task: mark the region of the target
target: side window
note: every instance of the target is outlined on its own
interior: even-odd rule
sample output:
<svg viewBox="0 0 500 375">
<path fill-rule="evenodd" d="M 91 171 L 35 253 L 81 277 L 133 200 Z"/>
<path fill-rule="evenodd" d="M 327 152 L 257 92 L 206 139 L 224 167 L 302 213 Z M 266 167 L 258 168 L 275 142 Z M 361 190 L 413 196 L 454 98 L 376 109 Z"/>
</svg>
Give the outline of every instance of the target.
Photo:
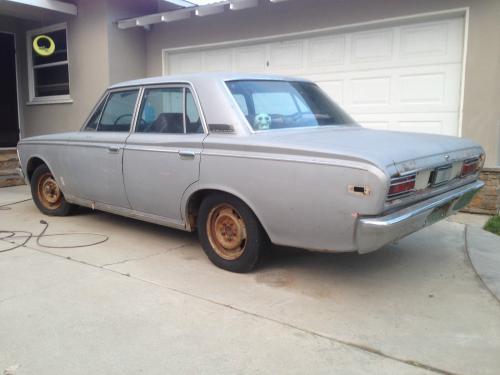
<svg viewBox="0 0 500 375">
<path fill-rule="evenodd" d="M 104 98 L 103 99 L 90 118 L 87 123 L 84 130 L 87 131 L 96 131 L 100 117 L 107 99 L 107 98 L 108 97 Z"/>
<path fill-rule="evenodd" d="M 138 94 L 138 89 L 134 90 L 116 92 L 110 94 L 107 101 L 96 131 L 119 132 L 129 132 L 133 116 L 135 106 Z"/>
<path fill-rule="evenodd" d="M 193 96 L 192 91 L 186 88 L 186 96 L 185 100 L 186 108 L 186 133 L 203 133 L 203 127 L 201 121 L 200 115 Z"/>
<path fill-rule="evenodd" d="M 184 133 L 184 125 L 183 96 L 184 92 L 183 88 L 157 88 L 145 90 L 144 97 L 139 118 L 139 122 L 137 126 L 137 132 L 142 133 Z"/>
<path fill-rule="evenodd" d="M 141 133 L 167 133 L 171 134 L 198 133 L 204 133 L 200 116 L 193 94 L 189 89 L 185 89 L 181 87 L 167 87 L 165 88 L 154 88 L 145 90 L 136 132 Z"/>
</svg>

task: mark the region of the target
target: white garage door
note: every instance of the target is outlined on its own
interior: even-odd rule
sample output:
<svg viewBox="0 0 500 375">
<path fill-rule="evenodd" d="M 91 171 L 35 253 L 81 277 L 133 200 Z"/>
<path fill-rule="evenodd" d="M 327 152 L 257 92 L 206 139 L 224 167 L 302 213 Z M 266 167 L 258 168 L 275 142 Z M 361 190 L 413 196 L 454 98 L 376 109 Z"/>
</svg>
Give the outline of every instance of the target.
<svg viewBox="0 0 500 375">
<path fill-rule="evenodd" d="M 324 89 L 356 119 L 365 126 L 382 129 L 436 133 L 454 135 L 459 135 L 460 92 L 464 38 L 464 18 L 452 18 L 443 20 L 339 34 L 334 34 L 268 43 L 221 48 L 191 50 L 187 52 L 165 52 L 165 74 L 180 74 L 204 71 L 219 71 L 286 74 L 304 77 L 315 81 Z"/>
</svg>

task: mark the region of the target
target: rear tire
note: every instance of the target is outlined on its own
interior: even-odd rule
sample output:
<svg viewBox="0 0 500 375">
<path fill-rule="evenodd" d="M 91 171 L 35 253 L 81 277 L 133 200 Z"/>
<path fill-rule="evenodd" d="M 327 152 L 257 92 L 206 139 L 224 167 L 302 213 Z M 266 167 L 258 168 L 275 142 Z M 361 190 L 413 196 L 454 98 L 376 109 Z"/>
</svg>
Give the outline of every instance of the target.
<svg viewBox="0 0 500 375">
<path fill-rule="evenodd" d="M 74 206 L 66 201 L 62 192 L 59 187 L 55 178 L 47 166 L 44 163 L 36 168 L 32 176 L 30 181 L 32 197 L 39 210 L 43 213 L 50 216 L 66 216 L 70 214 Z"/>
<path fill-rule="evenodd" d="M 259 260 L 261 254 L 268 245 L 268 237 L 257 218 L 249 207 L 236 197 L 222 193 L 215 193 L 206 197 L 202 202 L 197 220 L 198 236 L 204 251 L 208 257 L 216 266 L 232 272 L 243 273 L 249 272 L 254 269 Z"/>
</svg>

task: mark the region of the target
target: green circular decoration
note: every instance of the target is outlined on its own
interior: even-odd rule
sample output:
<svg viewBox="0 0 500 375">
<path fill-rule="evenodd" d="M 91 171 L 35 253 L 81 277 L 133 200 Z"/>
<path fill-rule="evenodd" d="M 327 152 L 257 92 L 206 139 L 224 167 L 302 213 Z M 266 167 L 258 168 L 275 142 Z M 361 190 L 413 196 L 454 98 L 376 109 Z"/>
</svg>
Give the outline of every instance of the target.
<svg viewBox="0 0 500 375">
<path fill-rule="evenodd" d="M 48 36 L 44 35 L 40 35 L 33 39 L 33 49 L 39 56 L 48 57 L 46 56 L 51 56 L 55 51 L 55 43 L 53 39 Z M 48 47 L 42 46 L 38 44 L 40 40 L 44 40 L 48 41 L 49 45 Z"/>
</svg>

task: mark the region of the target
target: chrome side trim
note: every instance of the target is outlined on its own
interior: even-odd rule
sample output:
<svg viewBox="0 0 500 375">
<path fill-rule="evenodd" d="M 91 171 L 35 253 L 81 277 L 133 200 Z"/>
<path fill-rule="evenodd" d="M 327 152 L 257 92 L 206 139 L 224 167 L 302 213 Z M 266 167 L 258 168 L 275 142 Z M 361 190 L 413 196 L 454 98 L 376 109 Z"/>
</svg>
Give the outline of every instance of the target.
<svg viewBox="0 0 500 375">
<path fill-rule="evenodd" d="M 119 215 L 152 223 L 181 230 L 188 231 L 185 223 L 181 221 L 175 221 L 161 216 L 149 214 L 134 210 L 115 206 L 99 202 L 95 202 L 85 199 L 70 195 L 65 195 L 65 198 L 68 202 L 82 206 Z"/>
</svg>

